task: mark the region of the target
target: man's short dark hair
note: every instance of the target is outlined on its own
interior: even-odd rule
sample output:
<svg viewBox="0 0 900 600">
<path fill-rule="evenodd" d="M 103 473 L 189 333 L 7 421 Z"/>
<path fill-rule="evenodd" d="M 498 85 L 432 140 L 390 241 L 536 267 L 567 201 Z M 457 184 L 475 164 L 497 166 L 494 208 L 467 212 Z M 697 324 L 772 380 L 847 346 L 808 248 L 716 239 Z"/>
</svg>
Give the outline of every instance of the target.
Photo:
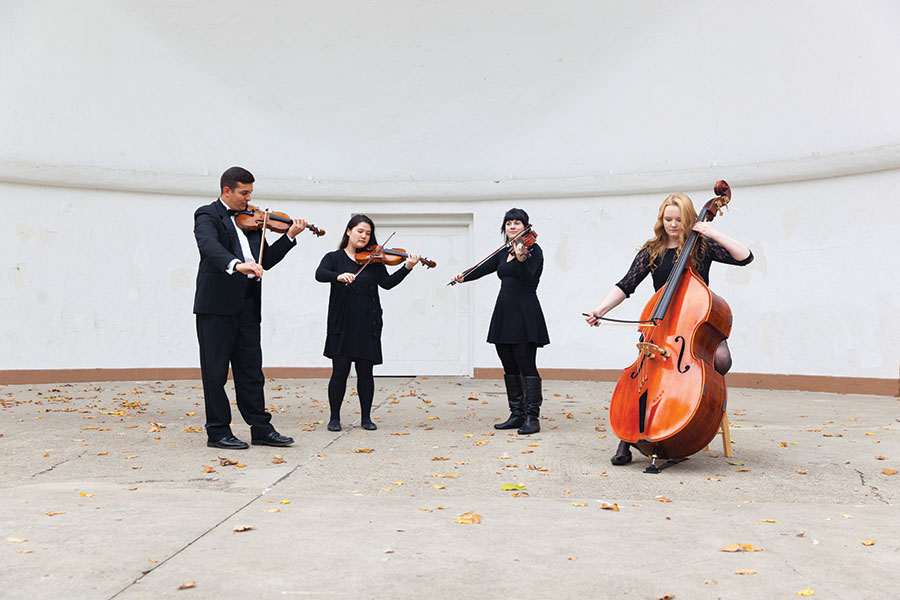
<svg viewBox="0 0 900 600">
<path fill-rule="evenodd" d="M 224 191 L 225 186 L 233 190 L 237 187 L 237 183 L 250 184 L 254 182 L 255 180 L 254 176 L 247 170 L 238 166 L 233 166 L 225 171 L 222 175 L 220 181 L 220 191 Z"/>
</svg>

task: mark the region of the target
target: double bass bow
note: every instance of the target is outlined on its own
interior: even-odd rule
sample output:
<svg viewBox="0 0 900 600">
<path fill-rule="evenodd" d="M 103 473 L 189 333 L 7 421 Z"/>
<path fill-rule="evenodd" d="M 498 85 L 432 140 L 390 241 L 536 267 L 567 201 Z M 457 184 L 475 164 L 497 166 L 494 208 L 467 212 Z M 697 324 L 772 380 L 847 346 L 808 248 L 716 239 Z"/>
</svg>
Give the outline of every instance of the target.
<svg viewBox="0 0 900 600">
<path fill-rule="evenodd" d="M 622 372 L 612 396 L 609 412 L 610 425 L 617 436 L 654 460 L 645 472 L 659 473 L 655 459 L 682 459 L 699 451 L 715 437 L 722 419 L 727 395 L 724 377 L 714 369 L 715 348 L 730 334 L 732 319 L 730 307 L 721 297 L 710 291 L 691 261 L 691 255 L 700 235 L 692 230 L 683 246 L 664 286 L 657 291 L 643 309 L 640 320 L 637 359 Z M 731 189 L 725 181 L 721 180 L 714 185 L 715 197 L 707 202 L 697 217 L 697 221 L 711 221 L 731 201 Z"/>
<path fill-rule="evenodd" d="M 522 232 L 511 238 L 504 244 L 473 266 L 462 272 L 463 279 L 480 266 L 501 252 L 506 251 L 510 253 L 514 253 L 515 245 L 521 243 L 524 248 L 526 257 L 530 256 L 530 247 L 535 244 L 538 236 L 537 232 L 533 229 L 530 223 L 525 226 Z M 451 286 L 459 282 L 452 280 L 446 285 Z"/>
</svg>

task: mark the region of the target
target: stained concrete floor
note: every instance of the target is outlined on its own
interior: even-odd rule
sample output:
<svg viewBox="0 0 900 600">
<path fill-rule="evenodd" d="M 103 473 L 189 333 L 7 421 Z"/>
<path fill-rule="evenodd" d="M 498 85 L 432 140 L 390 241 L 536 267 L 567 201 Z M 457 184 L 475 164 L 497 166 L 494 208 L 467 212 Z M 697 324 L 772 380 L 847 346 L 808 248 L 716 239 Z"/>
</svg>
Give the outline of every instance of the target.
<svg viewBox="0 0 900 600">
<path fill-rule="evenodd" d="M 546 380 L 541 433 L 528 437 L 494 430 L 490 425 L 507 415 L 500 381 L 424 378 L 377 378 L 375 432 L 359 429 L 356 396 L 349 396 L 343 410 L 344 431 L 327 432 L 326 380 L 270 380 L 266 389 L 276 429 L 297 439 L 292 448 L 254 446 L 241 452 L 206 448 L 201 391 L 197 381 L 89 383 L 0 387 L 0 584 L 3 598 L 461 598 L 800 598 L 887 598 L 900 581 L 900 475 L 900 402 L 899 398 L 742 389 L 728 390 L 734 457 L 725 458 L 719 436 L 707 450 L 655 476 L 641 472 L 650 462 L 642 456 L 623 468 L 609 465 L 616 441 L 606 422 L 611 384 Z M 235 409 L 235 434 L 247 440 L 250 434 Z M 480 516 L 480 523 L 457 523 L 470 510 Z M 722 549 L 747 544 L 737 553 Z"/>
</svg>

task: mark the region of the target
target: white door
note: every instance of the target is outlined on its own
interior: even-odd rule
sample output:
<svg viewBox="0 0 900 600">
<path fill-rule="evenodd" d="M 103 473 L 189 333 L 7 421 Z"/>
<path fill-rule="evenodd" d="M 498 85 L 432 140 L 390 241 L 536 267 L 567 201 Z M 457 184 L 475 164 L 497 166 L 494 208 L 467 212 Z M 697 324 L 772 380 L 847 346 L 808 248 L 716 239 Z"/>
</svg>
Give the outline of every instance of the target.
<svg viewBox="0 0 900 600">
<path fill-rule="evenodd" d="M 472 374 L 469 292 L 446 285 L 453 275 L 466 269 L 469 258 L 469 234 L 472 215 L 406 214 L 369 215 L 375 224 L 379 242 L 383 243 L 392 232 L 397 232 L 386 246 L 422 255 L 436 262 L 437 266 L 431 270 L 420 263 L 401 284 L 391 290 L 379 290 L 384 313 L 384 326 L 382 338 L 384 364 L 376 368 L 375 375 L 455 376 Z M 399 267 L 387 267 L 391 271 Z"/>
</svg>

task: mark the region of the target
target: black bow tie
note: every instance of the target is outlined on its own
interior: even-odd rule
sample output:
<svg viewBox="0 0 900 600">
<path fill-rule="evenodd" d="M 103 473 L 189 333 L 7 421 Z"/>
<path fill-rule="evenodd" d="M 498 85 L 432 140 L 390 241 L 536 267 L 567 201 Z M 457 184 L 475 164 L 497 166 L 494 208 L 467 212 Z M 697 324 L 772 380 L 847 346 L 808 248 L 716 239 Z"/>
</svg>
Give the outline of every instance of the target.
<svg viewBox="0 0 900 600">
<path fill-rule="evenodd" d="M 226 209 L 228 210 L 226 211 L 229 216 L 234 217 L 239 211 L 234 210 L 230 209 Z"/>
</svg>

